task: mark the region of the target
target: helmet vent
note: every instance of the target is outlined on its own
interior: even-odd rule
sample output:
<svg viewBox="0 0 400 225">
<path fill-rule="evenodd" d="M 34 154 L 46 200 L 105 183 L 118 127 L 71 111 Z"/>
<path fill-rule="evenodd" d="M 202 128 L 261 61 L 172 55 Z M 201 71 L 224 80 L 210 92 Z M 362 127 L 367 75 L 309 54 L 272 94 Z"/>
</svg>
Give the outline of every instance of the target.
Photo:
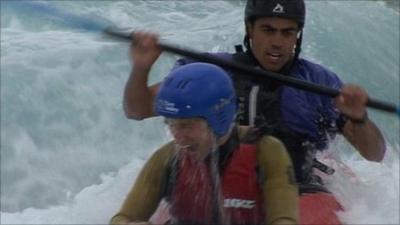
<svg viewBox="0 0 400 225">
<path fill-rule="evenodd" d="M 190 81 L 191 80 L 182 80 L 178 82 L 176 86 L 176 88 L 180 89 L 184 89 L 186 86 Z"/>
</svg>

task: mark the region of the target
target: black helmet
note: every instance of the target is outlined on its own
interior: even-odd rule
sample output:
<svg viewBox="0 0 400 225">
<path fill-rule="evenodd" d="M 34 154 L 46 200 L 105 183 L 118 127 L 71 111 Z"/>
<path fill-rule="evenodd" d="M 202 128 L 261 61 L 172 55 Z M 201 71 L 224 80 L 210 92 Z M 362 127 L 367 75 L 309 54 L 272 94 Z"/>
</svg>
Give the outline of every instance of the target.
<svg viewBox="0 0 400 225">
<path fill-rule="evenodd" d="M 305 5 L 304 0 L 247 0 L 245 11 L 245 22 L 248 22 L 250 19 L 260 17 L 281 17 L 295 20 L 299 23 L 300 27 L 303 27 L 305 22 Z"/>
</svg>

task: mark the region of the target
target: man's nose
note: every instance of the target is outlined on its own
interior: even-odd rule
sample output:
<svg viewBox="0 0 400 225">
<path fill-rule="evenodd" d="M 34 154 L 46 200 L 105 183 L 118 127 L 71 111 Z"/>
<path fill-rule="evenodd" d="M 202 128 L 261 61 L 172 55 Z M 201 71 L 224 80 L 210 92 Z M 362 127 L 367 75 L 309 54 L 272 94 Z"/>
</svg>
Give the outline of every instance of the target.
<svg viewBox="0 0 400 225">
<path fill-rule="evenodd" d="M 276 49 L 278 49 L 282 48 L 283 44 L 283 40 L 282 35 L 280 32 L 275 32 L 274 35 L 271 36 L 270 41 L 272 47 Z"/>
</svg>

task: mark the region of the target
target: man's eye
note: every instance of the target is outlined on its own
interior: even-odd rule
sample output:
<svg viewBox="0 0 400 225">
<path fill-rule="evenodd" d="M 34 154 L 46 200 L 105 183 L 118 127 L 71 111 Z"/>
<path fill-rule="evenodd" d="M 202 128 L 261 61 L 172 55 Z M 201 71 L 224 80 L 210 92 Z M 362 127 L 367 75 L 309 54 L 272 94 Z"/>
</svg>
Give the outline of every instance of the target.
<svg viewBox="0 0 400 225">
<path fill-rule="evenodd" d="M 287 37 L 289 37 L 297 35 L 297 32 L 293 30 L 286 30 L 288 31 L 283 31 L 282 34 Z"/>
<path fill-rule="evenodd" d="M 263 29 L 263 32 L 270 34 L 274 33 L 276 31 L 274 29 L 270 29 L 266 28 L 268 29 Z"/>
</svg>

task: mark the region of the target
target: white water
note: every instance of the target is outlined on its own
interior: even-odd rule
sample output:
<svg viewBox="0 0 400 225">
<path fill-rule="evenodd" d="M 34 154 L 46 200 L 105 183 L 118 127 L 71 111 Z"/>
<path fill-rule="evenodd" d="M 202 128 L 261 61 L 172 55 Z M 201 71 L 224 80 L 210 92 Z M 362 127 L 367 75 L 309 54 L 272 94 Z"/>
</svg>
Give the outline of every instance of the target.
<svg viewBox="0 0 400 225">
<path fill-rule="evenodd" d="M 103 39 L 99 35 L 66 28 L 51 21 L 7 11 L 2 8 L 1 22 L 1 224 L 105 224 L 118 209 L 141 167 L 150 154 L 167 139 L 160 118 L 141 121 L 126 120 L 122 111 L 122 93 L 130 68 L 127 56 L 128 45 Z M 399 104 L 399 13 L 381 2 L 361 1 L 308 1 L 308 15 L 303 48 L 303 56 L 321 63 L 339 74 L 343 80 L 362 85 L 374 97 Z M 75 13 L 97 15 L 124 27 L 142 28 L 159 32 L 169 41 L 201 51 L 233 51 L 233 45 L 241 42 L 243 33 L 242 17 L 243 2 L 235 1 L 67 1 L 56 1 L 52 3 Z M 394 116 L 370 109 L 370 115 L 383 132 L 387 142 L 388 152 L 382 164 L 366 162 L 340 137 L 330 147 L 333 156 L 348 165 L 361 181 L 355 186 L 345 173 L 338 170 L 329 186 L 348 211 L 339 215 L 347 224 L 399 224 L 399 120 Z M 177 57 L 165 54 L 152 72 L 151 82 L 160 80 L 168 71 Z"/>
</svg>

